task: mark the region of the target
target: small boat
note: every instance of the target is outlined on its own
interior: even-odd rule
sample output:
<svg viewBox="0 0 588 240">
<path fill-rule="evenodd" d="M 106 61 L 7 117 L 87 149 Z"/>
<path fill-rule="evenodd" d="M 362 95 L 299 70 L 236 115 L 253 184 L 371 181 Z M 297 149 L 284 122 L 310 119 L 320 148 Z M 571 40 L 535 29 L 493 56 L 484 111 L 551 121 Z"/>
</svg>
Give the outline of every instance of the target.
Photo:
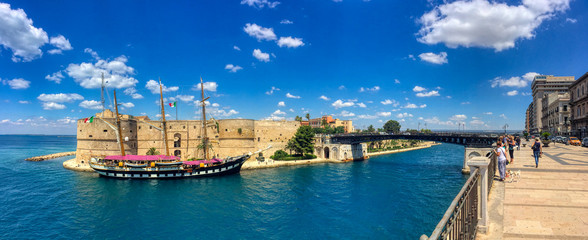
<svg viewBox="0 0 588 240">
<path fill-rule="evenodd" d="M 206 177 L 233 174 L 239 172 L 244 162 L 252 156 L 271 147 L 251 153 L 251 152 L 238 156 L 230 157 L 223 159 L 209 158 L 208 148 L 210 147 L 209 140 L 206 134 L 206 124 L 205 101 L 203 88 L 203 82 L 201 77 L 203 126 L 203 134 L 201 146 L 204 154 L 204 160 L 180 161 L 179 157 L 169 155 L 169 150 L 165 142 L 166 155 L 125 155 L 120 128 L 120 121 L 118 111 L 116 96 L 116 91 L 114 91 L 114 96 L 117 120 L 118 132 L 121 151 L 121 155 L 108 156 L 101 158 L 92 158 L 90 162 L 91 167 L 103 177 L 143 179 L 165 178 Z M 162 110 L 162 121 L 164 136 L 164 143 L 167 138 L 165 116 L 163 102 L 161 82 L 160 87 Z"/>
</svg>

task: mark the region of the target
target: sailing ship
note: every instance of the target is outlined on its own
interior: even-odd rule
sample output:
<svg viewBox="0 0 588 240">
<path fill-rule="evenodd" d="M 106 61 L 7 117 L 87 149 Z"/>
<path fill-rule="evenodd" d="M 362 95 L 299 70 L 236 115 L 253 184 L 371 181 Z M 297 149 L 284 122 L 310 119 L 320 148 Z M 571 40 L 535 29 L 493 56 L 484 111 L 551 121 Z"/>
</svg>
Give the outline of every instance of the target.
<svg viewBox="0 0 588 240">
<path fill-rule="evenodd" d="M 250 152 L 239 156 L 229 157 L 224 159 L 210 158 L 210 143 L 206 133 L 207 126 L 205 102 L 209 97 L 204 98 L 204 88 L 202 78 L 200 80 L 202 101 L 201 102 L 203 119 L 202 124 L 203 133 L 201 148 L 203 152 L 204 159 L 200 160 L 182 161 L 176 156 L 170 156 L 166 140 L 167 140 L 165 113 L 163 102 L 161 81 L 160 86 L 162 121 L 164 140 L 166 155 L 126 155 L 125 153 L 120 125 L 116 95 L 116 89 L 114 92 L 114 103 L 116 111 L 116 119 L 118 130 L 118 140 L 120 144 L 121 155 L 106 156 L 102 158 L 92 158 L 90 165 L 100 176 L 116 178 L 148 179 L 169 178 L 205 177 L 225 175 L 238 173 L 245 161 L 253 155 L 269 148 L 259 150 L 254 153 Z"/>
</svg>

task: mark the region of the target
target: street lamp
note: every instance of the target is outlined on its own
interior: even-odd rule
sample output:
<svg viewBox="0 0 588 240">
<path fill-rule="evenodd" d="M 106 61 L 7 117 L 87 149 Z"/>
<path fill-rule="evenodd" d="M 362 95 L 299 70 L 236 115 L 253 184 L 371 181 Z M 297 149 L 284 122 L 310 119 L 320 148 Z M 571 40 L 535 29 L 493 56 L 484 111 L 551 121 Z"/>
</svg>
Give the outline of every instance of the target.
<svg viewBox="0 0 588 240">
<path fill-rule="evenodd" d="M 509 125 L 505 123 L 505 125 L 503 127 L 505 135 L 506 135 L 507 129 L 509 126 Z"/>
</svg>

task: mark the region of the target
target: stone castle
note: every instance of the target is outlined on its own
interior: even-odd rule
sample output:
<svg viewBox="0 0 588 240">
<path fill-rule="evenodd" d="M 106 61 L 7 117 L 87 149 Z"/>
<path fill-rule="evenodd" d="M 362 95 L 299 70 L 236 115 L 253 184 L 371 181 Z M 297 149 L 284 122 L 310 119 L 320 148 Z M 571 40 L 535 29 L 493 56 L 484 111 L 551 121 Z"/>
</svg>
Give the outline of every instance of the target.
<svg viewBox="0 0 588 240">
<path fill-rule="evenodd" d="M 272 148 L 262 153 L 267 157 L 271 156 L 275 151 L 285 149 L 288 140 L 293 137 L 300 125 L 299 121 L 277 121 L 265 120 L 233 119 L 213 120 L 207 120 L 207 135 L 212 145 L 212 154 L 216 157 L 224 158 L 230 156 L 235 156 L 265 148 L 272 144 Z M 78 164 L 87 164 L 91 157 L 95 157 L 120 154 L 117 132 L 115 113 L 108 109 L 95 115 L 93 122 L 87 124 L 83 119 L 77 120 L 77 139 L 76 160 Z M 146 116 L 121 115 L 121 130 L 126 154 L 145 155 L 150 148 L 154 148 L 162 154 L 166 154 L 164 145 L 161 121 L 152 121 Z M 194 158 L 202 158 L 203 152 L 199 147 L 202 143 L 202 120 L 168 120 L 167 125 L 167 143 L 170 155 L 178 156 L 183 160 Z"/>
</svg>

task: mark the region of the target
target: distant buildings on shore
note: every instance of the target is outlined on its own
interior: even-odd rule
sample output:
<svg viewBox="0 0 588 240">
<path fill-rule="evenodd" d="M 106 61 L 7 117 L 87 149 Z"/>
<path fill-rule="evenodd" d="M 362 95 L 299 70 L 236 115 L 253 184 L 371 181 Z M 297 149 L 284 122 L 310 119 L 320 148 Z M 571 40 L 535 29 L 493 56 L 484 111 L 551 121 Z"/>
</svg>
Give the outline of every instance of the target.
<svg viewBox="0 0 588 240">
<path fill-rule="evenodd" d="M 324 127 L 327 126 L 331 128 L 343 127 L 345 131 L 345 133 L 349 133 L 354 132 L 354 129 L 352 124 L 352 120 L 345 120 L 335 119 L 331 116 L 330 115 L 326 115 L 319 118 L 311 119 L 307 121 L 301 121 L 301 125 L 304 126 L 310 126 L 314 128 Z"/>
<path fill-rule="evenodd" d="M 576 80 L 571 76 L 558 77 L 551 75 L 536 75 L 531 85 L 533 100 L 526 110 L 526 131 L 532 134 L 537 134 L 543 132 L 549 132 L 556 135 L 584 137 L 588 136 L 588 72 Z"/>
</svg>

